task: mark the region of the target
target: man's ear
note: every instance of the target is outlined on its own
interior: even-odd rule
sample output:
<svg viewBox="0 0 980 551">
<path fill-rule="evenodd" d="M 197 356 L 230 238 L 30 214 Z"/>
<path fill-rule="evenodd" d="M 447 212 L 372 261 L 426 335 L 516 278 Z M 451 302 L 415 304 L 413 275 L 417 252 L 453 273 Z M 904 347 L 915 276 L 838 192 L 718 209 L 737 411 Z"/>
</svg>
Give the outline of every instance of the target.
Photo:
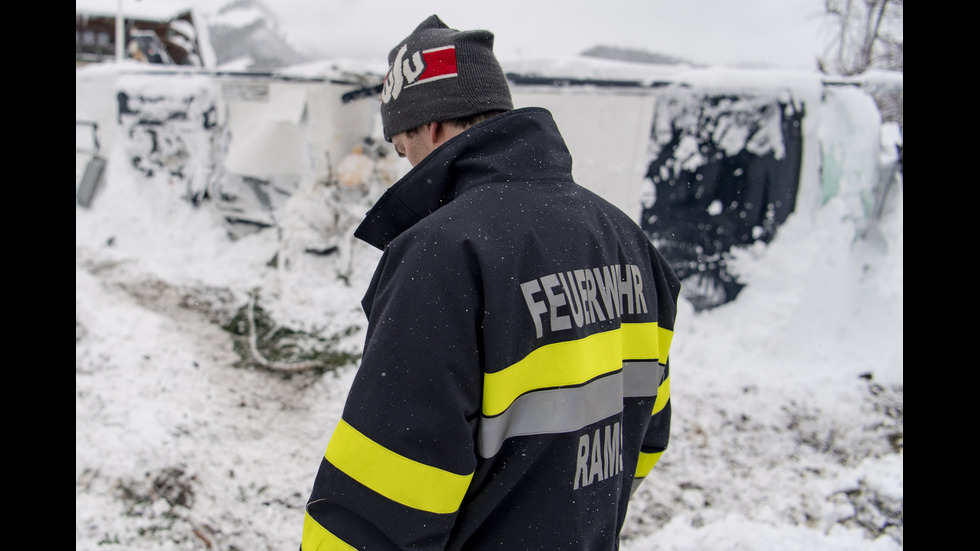
<svg viewBox="0 0 980 551">
<path fill-rule="evenodd" d="M 444 131 L 443 124 L 439 121 L 433 121 L 427 125 L 427 130 L 429 134 L 430 142 L 436 146 L 440 144 L 440 139 L 443 139 Z"/>
</svg>

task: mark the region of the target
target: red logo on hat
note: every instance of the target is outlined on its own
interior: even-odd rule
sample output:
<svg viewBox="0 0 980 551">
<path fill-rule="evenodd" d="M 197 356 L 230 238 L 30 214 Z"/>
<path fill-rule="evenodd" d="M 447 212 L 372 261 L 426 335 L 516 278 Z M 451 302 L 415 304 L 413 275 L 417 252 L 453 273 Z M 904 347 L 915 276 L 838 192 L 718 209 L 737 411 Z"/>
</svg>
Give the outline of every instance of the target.
<svg viewBox="0 0 980 551">
<path fill-rule="evenodd" d="M 445 47 L 423 51 L 422 55 L 424 62 L 424 69 L 417 82 L 407 84 L 406 87 L 412 86 L 436 80 L 458 76 L 457 71 L 456 53 L 454 45 Z"/>
<path fill-rule="evenodd" d="M 398 97 L 403 89 L 420 84 L 458 76 L 455 46 L 448 46 L 422 51 L 416 51 L 406 59 L 407 46 L 403 45 L 396 57 L 393 64 L 385 78 L 381 100 L 385 103 Z"/>
</svg>

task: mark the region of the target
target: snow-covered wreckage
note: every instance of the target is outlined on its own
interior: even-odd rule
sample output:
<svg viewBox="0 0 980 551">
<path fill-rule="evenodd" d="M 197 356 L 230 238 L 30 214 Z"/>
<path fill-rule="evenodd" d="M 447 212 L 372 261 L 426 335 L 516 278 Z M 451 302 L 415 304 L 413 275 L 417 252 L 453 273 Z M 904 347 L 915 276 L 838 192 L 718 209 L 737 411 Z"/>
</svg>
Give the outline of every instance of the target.
<svg viewBox="0 0 980 551">
<path fill-rule="evenodd" d="M 845 198 L 856 235 L 863 233 L 901 170 L 901 129 L 882 118 L 869 88 L 902 89 L 901 74 L 884 73 L 831 82 L 820 73 L 646 65 L 576 58 L 505 63 L 516 106 L 540 105 L 552 111 L 573 155 L 575 179 L 634 216 L 684 280 L 684 292 L 697 308 L 711 308 L 735 299 L 743 285 L 725 263 L 734 250 L 773 240 L 785 219 L 801 204 L 816 204 L 822 197 L 800 199 L 801 192 Z M 278 215 L 290 199 L 306 193 L 327 207 L 309 214 L 308 237 L 297 254 L 342 254 L 350 235 L 344 235 L 375 197 L 409 168 L 381 137 L 377 98 L 383 76 L 370 66 L 344 61 L 323 61 L 270 72 L 239 71 L 123 62 L 94 65 L 76 70 L 76 197 L 84 207 L 97 202 L 103 170 L 111 170 L 113 161 L 128 165 L 152 185 L 174 188 L 174 201 L 220 211 L 230 239 L 282 226 Z"/>
</svg>

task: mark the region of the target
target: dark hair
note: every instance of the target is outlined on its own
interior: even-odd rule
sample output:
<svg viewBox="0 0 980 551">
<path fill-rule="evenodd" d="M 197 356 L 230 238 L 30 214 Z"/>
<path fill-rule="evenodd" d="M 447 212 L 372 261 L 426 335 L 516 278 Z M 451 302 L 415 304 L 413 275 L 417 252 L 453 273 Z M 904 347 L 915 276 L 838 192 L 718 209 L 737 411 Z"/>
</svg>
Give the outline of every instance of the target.
<svg viewBox="0 0 980 551">
<path fill-rule="evenodd" d="M 507 112 L 502 110 L 490 111 L 468 116 L 439 121 L 440 122 L 461 130 L 464 130 L 476 124 L 492 117 Z M 417 127 L 405 131 L 409 135 L 415 135 L 421 127 Z"/>
<path fill-rule="evenodd" d="M 507 111 L 488 111 L 474 115 L 470 115 L 465 117 L 458 117 L 454 119 L 448 119 L 440 122 L 461 130 L 465 130 L 475 124 L 496 116 Z M 415 128 L 410 128 L 404 132 L 410 136 L 413 136 L 418 133 L 420 126 Z"/>
<path fill-rule="evenodd" d="M 489 111 L 469 116 L 450 119 L 442 122 L 461 129 L 465 129 L 478 123 L 497 115 L 506 112 L 504 111 L 498 110 L 496 111 Z"/>
</svg>

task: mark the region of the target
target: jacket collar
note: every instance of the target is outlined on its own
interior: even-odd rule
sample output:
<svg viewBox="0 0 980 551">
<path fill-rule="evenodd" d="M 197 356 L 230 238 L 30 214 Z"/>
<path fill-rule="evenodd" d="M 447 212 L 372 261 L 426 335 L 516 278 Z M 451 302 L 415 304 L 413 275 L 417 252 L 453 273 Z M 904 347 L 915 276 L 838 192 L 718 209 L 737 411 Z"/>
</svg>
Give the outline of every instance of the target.
<svg viewBox="0 0 980 551">
<path fill-rule="evenodd" d="M 537 107 L 514 110 L 491 118 L 471 127 L 438 147 L 387 190 L 368 212 L 354 234 L 358 238 L 382 250 L 396 237 L 433 212 L 469 189 L 484 184 L 516 181 L 524 182 L 564 180 L 571 178 L 572 159 L 550 112 Z"/>
</svg>

